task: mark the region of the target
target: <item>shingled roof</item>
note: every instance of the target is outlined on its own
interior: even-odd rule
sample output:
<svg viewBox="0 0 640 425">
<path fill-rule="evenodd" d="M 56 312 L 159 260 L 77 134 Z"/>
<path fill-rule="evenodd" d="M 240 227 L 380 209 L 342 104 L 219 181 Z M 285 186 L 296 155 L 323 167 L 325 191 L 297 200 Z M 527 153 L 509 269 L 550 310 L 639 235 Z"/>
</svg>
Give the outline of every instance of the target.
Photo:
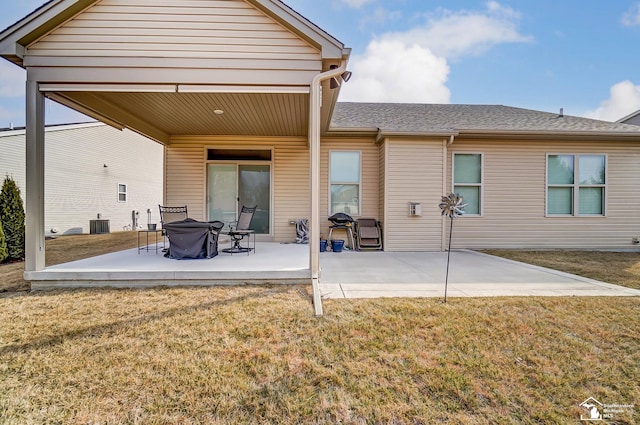
<svg viewBox="0 0 640 425">
<path fill-rule="evenodd" d="M 335 108 L 330 129 L 337 131 L 343 130 L 347 131 L 379 129 L 383 133 L 465 134 L 483 133 L 596 133 L 640 136 L 640 127 L 632 125 L 590 119 L 499 105 L 430 104 L 376 103 L 361 103 L 339 102 Z"/>
</svg>

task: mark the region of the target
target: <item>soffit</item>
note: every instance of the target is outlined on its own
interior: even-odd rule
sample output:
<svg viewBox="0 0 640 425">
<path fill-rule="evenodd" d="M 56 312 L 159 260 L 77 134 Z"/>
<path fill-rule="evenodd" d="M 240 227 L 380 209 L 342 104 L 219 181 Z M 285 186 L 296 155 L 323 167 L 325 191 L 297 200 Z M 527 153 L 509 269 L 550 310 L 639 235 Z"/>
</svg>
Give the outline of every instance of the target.
<svg viewBox="0 0 640 425">
<path fill-rule="evenodd" d="M 230 135 L 253 136 L 306 136 L 308 131 L 309 95 L 304 93 L 140 93 L 90 92 L 66 92 L 64 97 L 87 108 L 98 111 L 106 117 L 138 132 L 146 133 L 145 128 L 151 128 L 171 136 L 184 135 Z M 223 114 L 217 115 L 214 110 L 223 110 Z"/>
</svg>

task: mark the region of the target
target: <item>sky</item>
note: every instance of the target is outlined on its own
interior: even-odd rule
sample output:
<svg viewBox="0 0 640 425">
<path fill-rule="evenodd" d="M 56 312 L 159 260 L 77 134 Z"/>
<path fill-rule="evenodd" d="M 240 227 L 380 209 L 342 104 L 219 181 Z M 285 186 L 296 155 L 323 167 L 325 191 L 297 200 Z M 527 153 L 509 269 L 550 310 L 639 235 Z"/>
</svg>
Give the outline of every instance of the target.
<svg viewBox="0 0 640 425">
<path fill-rule="evenodd" d="M 640 109 L 640 0 L 479 0 L 284 0 L 289 6 L 352 49 L 348 68 L 354 75 L 341 89 L 339 101 L 480 104 L 497 104 L 553 112 L 563 109 L 565 114 L 615 121 Z M 0 60 L 0 127 L 24 125 L 24 70 L 4 60 Z M 6 28 L 42 4 L 43 0 L 12 0 L 0 17 L 0 28 Z M 86 117 L 48 100 L 46 108 L 46 124 L 86 121 Z"/>
</svg>

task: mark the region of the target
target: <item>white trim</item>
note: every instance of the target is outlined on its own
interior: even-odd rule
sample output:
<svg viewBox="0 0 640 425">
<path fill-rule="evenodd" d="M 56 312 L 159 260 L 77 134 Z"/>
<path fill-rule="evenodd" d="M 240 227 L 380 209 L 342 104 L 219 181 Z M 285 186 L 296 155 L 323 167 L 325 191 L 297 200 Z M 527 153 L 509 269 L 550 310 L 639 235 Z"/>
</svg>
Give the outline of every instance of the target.
<svg viewBox="0 0 640 425">
<path fill-rule="evenodd" d="M 252 86 L 230 85 L 203 85 L 181 84 L 177 86 L 177 93 L 257 93 L 278 94 L 282 93 L 287 94 L 293 93 L 294 94 L 309 94 L 309 86 Z"/>
<path fill-rule="evenodd" d="M 121 92 L 162 93 L 175 93 L 179 87 L 175 84 L 81 84 L 67 83 L 63 84 L 47 83 L 40 85 L 40 91 L 45 92 Z"/>
<path fill-rule="evenodd" d="M 609 168 L 608 163 L 608 154 L 602 153 L 575 153 L 566 152 L 562 153 L 546 153 L 545 162 L 545 198 L 544 213 L 546 218 L 562 218 L 585 217 L 589 218 L 600 217 L 607 217 Z M 561 187 L 571 188 L 572 192 L 572 214 L 549 214 L 548 210 L 549 202 L 548 198 L 549 194 L 548 190 L 550 185 L 548 180 L 549 156 L 569 156 L 573 157 L 573 175 L 574 179 L 572 184 L 561 184 L 553 185 L 550 187 Z M 579 158 L 582 156 L 604 157 L 605 176 L 605 182 L 601 185 L 581 185 L 579 182 Z M 599 187 L 603 189 L 602 203 L 602 214 L 580 214 L 579 206 L 579 189 L 582 187 Z"/>
<path fill-rule="evenodd" d="M 120 203 L 127 203 L 128 201 L 128 185 L 125 183 L 119 183 L 121 182 L 117 183 L 117 202 Z M 123 194 L 124 194 L 124 200 L 121 200 L 119 196 Z M 121 191 L 121 190 L 121 186 L 123 186 L 125 190 Z"/>
<path fill-rule="evenodd" d="M 462 155 L 480 155 L 480 164 L 481 170 L 480 180 L 481 180 L 479 184 L 473 184 L 469 183 L 457 184 L 460 186 L 479 187 L 479 196 L 480 196 L 478 208 L 479 210 L 478 214 L 469 214 L 465 213 L 462 217 L 483 217 L 484 207 L 484 183 L 485 179 L 484 172 L 484 152 L 457 151 L 451 153 L 451 192 L 455 194 L 455 188 L 456 184 L 455 179 L 455 155 L 459 154 Z"/>
<path fill-rule="evenodd" d="M 359 162 L 358 191 L 358 213 L 354 214 L 348 213 L 351 217 L 362 217 L 362 171 L 363 155 L 361 150 L 356 150 L 348 149 L 342 150 L 338 149 L 334 149 L 329 151 L 328 166 L 328 215 L 330 216 L 334 214 L 332 210 L 332 205 L 331 188 L 333 184 L 353 185 L 353 182 L 333 182 L 331 178 L 331 159 L 332 153 L 337 152 L 351 152 L 358 153 L 359 157 Z"/>
</svg>

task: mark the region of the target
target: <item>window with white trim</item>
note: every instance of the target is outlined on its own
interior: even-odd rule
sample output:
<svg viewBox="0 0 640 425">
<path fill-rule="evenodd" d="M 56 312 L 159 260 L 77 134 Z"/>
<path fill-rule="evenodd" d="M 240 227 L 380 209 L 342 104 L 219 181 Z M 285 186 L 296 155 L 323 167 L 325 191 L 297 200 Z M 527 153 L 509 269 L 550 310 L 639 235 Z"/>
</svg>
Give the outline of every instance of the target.
<svg viewBox="0 0 640 425">
<path fill-rule="evenodd" d="M 127 200 L 127 185 L 125 184 L 118 184 L 118 202 L 126 202 Z"/>
<path fill-rule="evenodd" d="M 547 159 L 547 215 L 590 216 L 601 216 L 605 214 L 606 170 L 606 156 L 599 154 L 583 154 L 579 155 L 561 154 L 548 154 Z"/>
<path fill-rule="evenodd" d="M 453 192 L 462 197 L 463 203 L 466 204 L 464 210 L 466 215 L 481 215 L 482 196 L 483 166 L 483 161 L 482 154 L 476 153 L 453 153 Z"/>
<path fill-rule="evenodd" d="M 360 209 L 361 166 L 361 152 L 357 151 L 331 151 L 329 163 L 330 197 L 330 215 L 340 212 L 352 215 L 360 215 Z"/>
</svg>

